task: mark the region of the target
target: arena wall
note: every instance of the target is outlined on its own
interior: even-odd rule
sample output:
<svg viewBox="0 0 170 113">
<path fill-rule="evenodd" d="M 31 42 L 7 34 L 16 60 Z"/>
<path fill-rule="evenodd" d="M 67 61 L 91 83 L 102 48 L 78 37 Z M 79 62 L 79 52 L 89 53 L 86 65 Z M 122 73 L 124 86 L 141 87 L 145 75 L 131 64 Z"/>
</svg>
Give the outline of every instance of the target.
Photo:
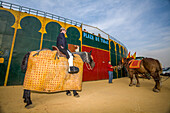
<svg viewBox="0 0 170 113">
<path fill-rule="evenodd" d="M 19 85 L 23 84 L 25 74 L 20 70 L 21 63 L 24 56 L 27 52 L 36 50 L 46 48 L 52 49 L 52 45 L 56 45 L 56 40 L 59 33 L 59 29 L 64 26 L 67 30 L 66 37 L 69 44 L 78 46 L 80 51 L 85 51 L 90 52 L 92 49 L 92 54 L 94 58 L 96 65 L 93 70 L 88 70 L 84 63 L 83 81 L 99 80 L 104 79 L 108 79 L 107 67 L 107 63 L 110 59 L 113 65 L 118 65 L 118 61 L 120 60 L 120 56 L 124 57 L 127 56 L 127 49 L 123 46 L 113 40 L 109 39 L 105 39 L 86 32 L 83 32 L 81 26 L 78 26 L 59 21 L 45 17 L 32 14 L 25 12 L 18 11 L 11 9 L 0 7 L 0 23 L 1 27 L 0 32 L 0 85 Z M 126 76 L 123 70 L 114 70 L 114 78 L 118 78 Z"/>
</svg>

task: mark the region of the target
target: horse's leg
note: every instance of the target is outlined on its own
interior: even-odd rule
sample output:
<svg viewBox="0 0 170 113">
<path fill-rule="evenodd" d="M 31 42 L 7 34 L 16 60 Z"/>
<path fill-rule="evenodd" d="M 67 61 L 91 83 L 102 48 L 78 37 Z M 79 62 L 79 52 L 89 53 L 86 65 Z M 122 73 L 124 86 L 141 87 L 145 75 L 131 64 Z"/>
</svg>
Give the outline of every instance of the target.
<svg viewBox="0 0 170 113">
<path fill-rule="evenodd" d="M 71 94 L 70 90 L 66 90 L 66 94 L 67 96 L 71 96 Z"/>
<path fill-rule="evenodd" d="M 129 72 L 130 82 L 129 86 L 133 86 L 133 73 Z"/>
<path fill-rule="evenodd" d="M 80 97 L 76 90 L 73 90 L 74 97 Z"/>
<path fill-rule="evenodd" d="M 28 109 L 33 107 L 32 105 L 31 107 L 32 103 L 30 95 L 31 97 L 31 91 L 29 90 L 25 90 L 25 100 L 27 104 L 25 105 L 26 109 L 27 107 Z"/>
<path fill-rule="evenodd" d="M 136 87 L 140 87 L 139 78 L 138 79 L 138 74 L 135 74 L 135 77 L 137 81 Z"/>
<path fill-rule="evenodd" d="M 26 103 L 26 94 L 27 90 L 25 88 L 23 94 L 24 103 Z"/>
<path fill-rule="evenodd" d="M 151 73 L 151 75 L 153 78 L 156 84 L 155 85 L 153 89 L 154 92 L 159 92 L 160 90 L 160 80 L 159 73 Z"/>
</svg>

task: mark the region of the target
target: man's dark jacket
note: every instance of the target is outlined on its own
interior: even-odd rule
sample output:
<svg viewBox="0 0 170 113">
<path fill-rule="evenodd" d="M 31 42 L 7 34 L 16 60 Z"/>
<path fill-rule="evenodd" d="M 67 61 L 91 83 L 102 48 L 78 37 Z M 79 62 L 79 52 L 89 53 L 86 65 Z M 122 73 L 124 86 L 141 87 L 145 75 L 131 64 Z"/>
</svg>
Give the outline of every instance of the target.
<svg viewBox="0 0 170 113">
<path fill-rule="evenodd" d="M 64 33 L 60 33 L 57 38 L 57 47 L 61 47 L 60 46 L 64 47 L 65 50 L 67 46 L 67 43 Z"/>
<path fill-rule="evenodd" d="M 67 58 L 69 58 L 69 56 L 67 50 L 67 41 L 65 37 L 64 33 L 60 33 L 57 38 L 57 42 L 56 45 L 61 52 L 66 55 Z M 61 47 L 61 46 L 65 48 L 63 50 Z"/>
</svg>

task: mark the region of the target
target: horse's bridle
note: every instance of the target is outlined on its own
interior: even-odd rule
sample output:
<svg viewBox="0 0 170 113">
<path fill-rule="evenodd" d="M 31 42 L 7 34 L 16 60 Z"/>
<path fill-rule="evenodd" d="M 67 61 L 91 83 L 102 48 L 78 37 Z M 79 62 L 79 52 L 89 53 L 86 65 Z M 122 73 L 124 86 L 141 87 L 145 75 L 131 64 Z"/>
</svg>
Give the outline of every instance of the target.
<svg viewBox="0 0 170 113">
<path fill-rule="evenodd" d="M 85 64 L 88 70 L 93 70 L 91 66 L 90 66 L 89 62 L 90 64 L 90 60 L 88 58 L 88 54 L 89 53 L 85 52 L 86 56 L 86 60 L 87 62 L 85 62 Z M 92 54 L 91 56 L 92 60 L 93 60 Z M 88 61 L 89 63 L 87 63 Z"/>
</svg>

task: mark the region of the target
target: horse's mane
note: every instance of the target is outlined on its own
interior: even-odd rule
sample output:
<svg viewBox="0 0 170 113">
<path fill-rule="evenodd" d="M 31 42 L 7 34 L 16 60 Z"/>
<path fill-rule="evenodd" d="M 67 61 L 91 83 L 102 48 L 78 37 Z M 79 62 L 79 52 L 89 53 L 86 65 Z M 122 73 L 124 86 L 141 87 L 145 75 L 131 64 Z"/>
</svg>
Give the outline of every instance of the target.
<svg viewBox="0 0 170 113">
<path fill-rule="evenodd" d="M 89 53 L 85 52 L 73 52 L 73 54 L 77 54 L 80 55 L 81 59 L 84 61 L 82 62 L 87 62 L 87 57 L 85 56 Z"/>
</svg>

